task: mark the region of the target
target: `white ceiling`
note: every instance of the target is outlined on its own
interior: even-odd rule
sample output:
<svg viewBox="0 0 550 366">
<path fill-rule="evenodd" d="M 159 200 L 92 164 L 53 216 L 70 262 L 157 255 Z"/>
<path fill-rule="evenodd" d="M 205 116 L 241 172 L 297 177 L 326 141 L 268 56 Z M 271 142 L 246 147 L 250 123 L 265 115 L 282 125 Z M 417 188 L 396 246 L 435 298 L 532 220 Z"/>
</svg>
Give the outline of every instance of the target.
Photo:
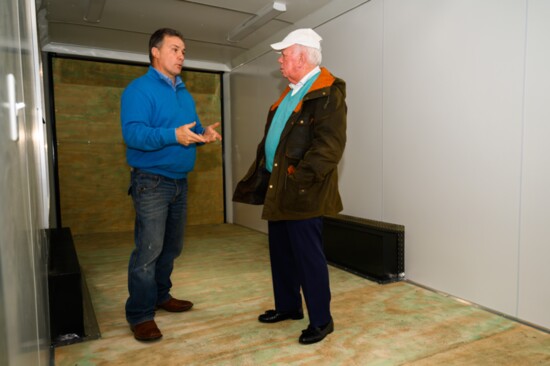
<svg viewBox="0 0 550 366">
<path fill-rule="evenodd" d="M 146 60 L 148 39 L 151 33 L 161 27 L 169 27 L 179 30 L 186 40 L 186 64 L 202 65 L 206 68 L 232 69 L 247 57 L 254 57 L 250 52 L 257 48 L 264 49 L 269 46 L 268 40 L 274 36 L 283 37 L 288 31 L 301 27 L 309 27 L 314 28 L 331 17 L 336 16 L 365 1 L 355 0 L 278 0 L 286 4 L 286 11 L 238 43 L 227 42 L 227 34 L 234 28 L 252 16 L 266 5 L 272 4 L 273 0 L 106 0 L 100 21 L 96 23 L 91 23 L 84 20 L 90 2 L 102 0 L 37 0 L 38 12 L 38 26 L 43 50 L 64 53 L 80 53 L 86 55 L 120 58 L 133 58 L 128 55 L 136 55 L 136 59 Z"/>
</svg>

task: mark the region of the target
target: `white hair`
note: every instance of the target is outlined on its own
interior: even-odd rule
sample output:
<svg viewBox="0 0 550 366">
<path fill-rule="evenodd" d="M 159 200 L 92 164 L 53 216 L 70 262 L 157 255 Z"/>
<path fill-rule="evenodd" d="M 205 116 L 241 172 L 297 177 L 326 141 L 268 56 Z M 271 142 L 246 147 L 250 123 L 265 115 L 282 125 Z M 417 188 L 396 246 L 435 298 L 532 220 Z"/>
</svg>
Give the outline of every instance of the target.
<svg viewBox="0 0 550 366">
<path fill-rule="evenodd" d="M 322 54 L 320 49 L 318 49 L 301 45 L 299 45 L 305 52 L 307 56 L 307 59 L 308 63 L 318 66 L 321 64 L 322 60 Z"/>
</svg>

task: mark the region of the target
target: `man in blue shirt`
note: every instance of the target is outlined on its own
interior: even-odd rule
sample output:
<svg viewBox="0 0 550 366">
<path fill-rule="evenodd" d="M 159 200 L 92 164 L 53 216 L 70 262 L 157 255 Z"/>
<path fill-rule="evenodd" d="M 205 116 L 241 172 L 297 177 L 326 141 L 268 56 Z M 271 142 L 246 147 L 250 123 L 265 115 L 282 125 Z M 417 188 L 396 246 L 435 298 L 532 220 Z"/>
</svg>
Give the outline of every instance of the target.
<svg viewBox="0 0 550 366">
<path fill-rule="evenodd" d="M 207 127 L 202 126 L 196 112 L 195 103 L 180 77 L 185 55 L 185 45 L 182 35 L 175 30 L 164 28 L 153 33 L 149 42 L 149 56 L 151 64 L 147 73 L 129 84 L 122 95 L 121 106 L 122 133 L 127 147 L 127 162 L 132 167 L 130 192 L 136 213 L 135 228 L 135 247 L 130 258 L 128 272 L 128 285 L 129 295 L 126 305 L 126 317 L 135 338 L 142 341 L 149 341 L 161 338 L 162 334 L 154 321 L 155 309 L 159 308 L 172 312 L 182 312 L 190 309 L 193 305 L 190 301 L 173 298 L 170 294 L 172 284 L 170 280 L 175 258 L 182 252 L 187 202 L 187 174 L 194 169 L 197 145 L 222 140 L 215 130 L 219 122 Z"/>
</svg>

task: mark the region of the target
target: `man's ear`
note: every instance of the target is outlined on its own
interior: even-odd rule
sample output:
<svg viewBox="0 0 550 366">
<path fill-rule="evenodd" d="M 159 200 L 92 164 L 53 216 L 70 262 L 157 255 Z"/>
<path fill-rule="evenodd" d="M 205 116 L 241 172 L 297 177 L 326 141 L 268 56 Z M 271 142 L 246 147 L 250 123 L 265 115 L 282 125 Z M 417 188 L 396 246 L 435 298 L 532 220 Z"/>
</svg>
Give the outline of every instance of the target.
<svg viewBox="0 0 550 366">
<path fill-rule="evenodd" d="M 304 65 L 307 65 L 308 63 L 308 58 L 306 52 L 301 52 L 300 55 L 300 59 L 299 57 L 300 63 L 302 66 Z"/>
<path fill-rule="evenodd" d="M 157 47 L 153 47 L 152 46 L 151 53 L 154 58 L 158 58 L 159 56 L 159 52 L 160 52 L 158 48 Z"/>
</svg>

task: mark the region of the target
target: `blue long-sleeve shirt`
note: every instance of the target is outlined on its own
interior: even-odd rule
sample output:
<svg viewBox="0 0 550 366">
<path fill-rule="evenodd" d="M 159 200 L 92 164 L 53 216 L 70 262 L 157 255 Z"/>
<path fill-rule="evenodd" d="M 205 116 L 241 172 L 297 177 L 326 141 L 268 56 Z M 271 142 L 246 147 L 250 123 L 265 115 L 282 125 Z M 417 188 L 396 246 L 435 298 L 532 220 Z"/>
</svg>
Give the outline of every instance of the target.
<svg viewBox="0 0 550 366">
<path fill-rule="evenodd" d="M 178 179 L 186 177 L 187 173 L 193 170 L 196 156 L 196 145 L 183 146 L 176 141 L 175 129 L 185 124 L 196 122 L 193 132 L 200 134 L 204 133 L 204 129 L 201 124 L 197 114 L 194 100 L 179 77 L 174 87 L 172 81 L 150 66 L 148 72 L 130 83 L 123 92 L 121 100 L 121 120 L 123 137 L 127 147 L 126 155 L 128 164 L 132 167 L 171 178 Z"/>
</svg>

